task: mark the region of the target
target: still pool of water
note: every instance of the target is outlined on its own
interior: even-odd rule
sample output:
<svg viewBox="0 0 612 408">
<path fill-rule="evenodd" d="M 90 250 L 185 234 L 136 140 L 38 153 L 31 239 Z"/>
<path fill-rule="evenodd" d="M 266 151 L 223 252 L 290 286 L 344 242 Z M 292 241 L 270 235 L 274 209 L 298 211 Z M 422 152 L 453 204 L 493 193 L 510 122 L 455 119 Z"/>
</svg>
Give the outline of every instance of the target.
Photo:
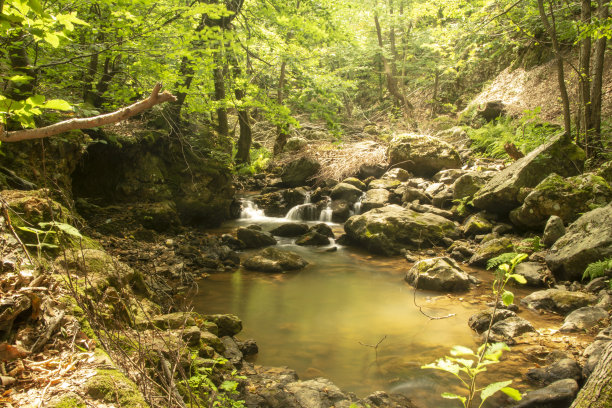
<svg viewBox="0 0 612 408">
<path fill-rule="evenodd" d="M 416 302 L 431 316 L 457 315 L 449 319 L 431 320 L 419 312 L 414 303 L 414 290 L 402 280 L 409 266 L 405 260 L 375 257 L 344 247 L 335 252 L 327 252 L 321 248 L 307 248 L 293 245 L 289 239 L 279 242 L 281 248 L 297 252 L 311 263 L 307 268 L 296 273 L 269 274 L 240 270 L 234 273 L 215 274 L 200 282 L 198 295 L 192 299 L 195 310 L 202 313 L 234 313 L 243 320 L 244 329 L 238 338 L 255 338 L 260 350 L 254 363 L 269 366 L 287 366 L 297 371 L 302 380 L 322 376 L 330 379 L 341 388 L 363 397 L 376 390 L 406 393 L 423 407 L 451 407 L 457 404 L 437 397 L 443 391 L 457 391 L 437 371 L 420 369 L 421 365 L 432 362 L 446 354 L 453 345 L 476 346 L 475 338 L 467 324 L 468 317 L 480 308 L 460 298 L 420 291 L 416 295 Z M 382 340 L 377 350 L 372 347 Z"/>
</svg>

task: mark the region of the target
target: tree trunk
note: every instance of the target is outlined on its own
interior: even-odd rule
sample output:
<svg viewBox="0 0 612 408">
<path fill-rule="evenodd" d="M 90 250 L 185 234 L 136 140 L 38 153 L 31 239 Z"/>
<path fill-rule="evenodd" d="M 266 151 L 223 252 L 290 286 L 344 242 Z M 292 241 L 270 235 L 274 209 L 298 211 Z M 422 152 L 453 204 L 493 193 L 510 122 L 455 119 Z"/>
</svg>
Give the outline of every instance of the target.
<svg viewBox="0 0 612 408">
<path fill-rule="evenodd" d="M 396 77 L 393 75 L 393 71 L 390 63 L 384 55 L 384 47 L 381 28 L 378 15 L 375 15 L 374 18 L 378 41 L 380 52 L 380 56 L 387 82 L 387 88 L 394 100 L 395 105 L 402 109 L 405 116 L 408 116 L 408 111 L 413 108 L 411 105 L 400 91 Z"/>
<path fill-rule="evenodd" d="M 591 45 L 591 37 L 587 35 L 580 41 L 579 70 L 579 88 L 580 110 L 580 121 L 577 127 L 578 137 L 582 133 L 584 147 L 588 157 L 589 153 L 590 147 L 589 145 L 590 141 L 589 133 L 592 128 L 591 117 L 590 73 Z M 581 23 L 586 27 L 591 21 L 591 0 L 582 0 L 581 11 Z"/>
<path fill-rule="evenodd" d="M 281 153 L 289 137 L 289 130 L 287 124 L 278 124 L 277 127 L 277 135 L 274 146 L 273 150 L 273 154 L 276 155 Z M 279 82 L 277 92 L 277 104 L 282 105 L 284 97 L 284 89 L 286 77 L 286 63 L 284 60 L 281 64 L 281 68 L 279 78 Z"/>
<path fill-rule="evenodd" d="M 24 32 L 17 30 L 10 36 L 7 48 L 10 63 L 12 70 L 20 74 L 30 77 L 29 81 L 24 81 L 18 85 L 11 82 L 12 86 L 7 90 L 7 96 L 11 99 L 17 101 L 24 100 L 33 95 L 36 82 L 37 74 L 36 70 L 32 68 L 30 61 L 25 45 L 26 40 Z"/>
<path fill-rule="evenodd" d="M 566 136 L 571 136 L 571 116 L 569 98 L 565 82 L 564 67 L 564 63 L 557 37 L 554 14 L 552 10 L 552 5 L 549 4 L 551 13 L 552 25 L 549 21 L 544 6 L 544 0 L 538 0 L 539 13 L 543 24 L 551 38 L 552 43 L 557 65 L 557 73 L 563 108 L 564 118 L 564 129 Z"/>
<path fill-rule="evenodd" d="M 235 164 L 241 164 L 250 163 L 250 150 L 252 142 L 252 132 L 250 120 L 249 110 L 248 106 L 241 105 L 237 108 L 240 133 L 237 145 L 237 151 L 235 157 Z M 231 62 L 234 67 L 233 70 L 233 74 L 234 80 L 240 78 L 242 71 L 235 56 L 233 56 Z M 234 93 L 237 101 L 242 102 L 246 94 L 245 89 L 236 86 Z"/>
<path fill-rule="evenodd" d="M 593 72 L 591 86 L 591 118 L 590 122 L 593 130 L 593 139 L 592 141 L 596 148 L 602 148 L 601 131 L 602 88 L 607 37 L 603 36 L 596 41 L 595 50 Z M 598 19 L 601 21 L 607 21 L 609 14 L 609 1 L 607 4 L 605 0 L 598 0 Z"/>
<path fill-rule="evenodd" d="M 225 88 L 225 73 L 227 70 L 227 66 L 221 60 L 222 57 L 220 53 L 218 56 L 218 63 L 223 65 L 219 65 L 213 70 L 214 80 L 214 100 L 218 102 L 220 105 L 217 109 L 217 130 L 219 134 L 224 137 L 228 137 L 229 133 L 229 123 L 227 111 L 225 104 L 226 91 Z"/>
<path fill-rule="evenodd" d="M 608 408 L 612 406 L 612 340 L 606 346 L 593 372 L 588 379 L 586 383 L 571 406 L 571 408 Z"/>
</svg>

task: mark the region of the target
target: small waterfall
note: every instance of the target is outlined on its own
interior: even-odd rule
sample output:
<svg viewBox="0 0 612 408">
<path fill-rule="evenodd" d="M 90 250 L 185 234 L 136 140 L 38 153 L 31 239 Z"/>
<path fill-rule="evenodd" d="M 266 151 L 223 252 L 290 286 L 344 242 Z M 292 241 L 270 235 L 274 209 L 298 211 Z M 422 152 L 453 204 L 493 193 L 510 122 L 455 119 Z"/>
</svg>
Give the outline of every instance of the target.
<svg viewBox="0 0 612 408">
<path fill-rule="evenodd" d="M 259 219 L 266 218 L 264 210 L 259 209 L 257 205 L 253 202 L 247 199 L 241 199 L 241 208 L 240 219 Z"/>
<path fill-rule="evenodd" d="M 333 212 L 331 206 L 331 201 L 329 197 L 327 197 L 327 201 L 326 208 L 322 210 L 320 215 L 319 217 L 319 221 L 323 222 L 328 223 L 332 222 L 332 218 Z"/>
<path fill-rule="evenodd" d="M 285 218 L 292 221 L 311 221 L 316 219 L 316 206 L 311 203 L 311 198 L 309 192 L 307 192 L 304 198 L 304 203 L 296 206 L 290 209 Z"/>
<path fill-rule="evenodd" d="M 359 197 L 358 201 L 354 203 L 354 215 L 359 215 L 361 214 L 362 200 L 364 199 L 365 195 L 366 194 L 364 194 Z"/>
</svg>

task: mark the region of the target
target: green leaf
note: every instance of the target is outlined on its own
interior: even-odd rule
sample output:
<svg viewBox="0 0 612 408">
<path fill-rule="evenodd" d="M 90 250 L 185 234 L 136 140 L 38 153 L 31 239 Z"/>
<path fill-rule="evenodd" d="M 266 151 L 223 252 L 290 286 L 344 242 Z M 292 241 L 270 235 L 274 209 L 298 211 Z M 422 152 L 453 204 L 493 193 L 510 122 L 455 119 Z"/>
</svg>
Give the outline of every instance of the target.
<svg viewBox="0 0 612 408">
<path fill-rule="evenodd" d="M 517 390 L 511 387 L 505 387 L 500 390 L 511 398 L 517 401 L 519 401 L 523 398 L 522 397 L 521 393 Z"/>
<path fill-rule="evenodd" d="M 505 305 L 508 306 L 512 304 L 514 300 L 514 295 L 512 292 L 508 291 L 504 291 L 502 295 L 502 300 Z"/>
<path fill-rule="evenodd" d="M 469 348 L 462 346 L 456 345 L 450 350 L 450 354 L 453 356 L 474 355 L 475 355 L 474 351 Z"/>
<path fill-rule="evenodd" d="M 46 32 L 44 37 L 45 41 L 49 43 L 52 47 L 56 48 L 58 47 L 60 42 L 59 38 L 56 34 L 48 32 Z"/>
<path fill-rule="evenodd" d="M 40 15 L 41 14 L 43 13 L 43 9 L 38 0 L 28 0 L 28 4 L 31 9 L 36 13 Z"/>
<path fill-rule="evenodd" d="M 527 282 L 527 281 L 524 276 L 517 274 L 512 274 L 508 277 L 513 279 L 516 281 L 521 284 L 526 284 Z"/>
<path fill-rule="evenodd" d="M 60 230 L 65 233 L 74 237 L 81 238 L 83 237 L 79 230 L 69 224 L 57 222 L 42 222 L 38 224 L 42 227 L 40 228 L 54 227 Z"/>
<path fill-rule="evenodd" d="M 26 99 L 26 105 L 30 105 L 32 107 L 38 106 L 42 106 L 44 104 L 45 100 L 45 96 L 41 95 L 35 95 Z"/>
<path fill-rule="evenodd" d="M 460 370 L 460 366 L 447 359 L 440 359 L 434 363 L 425 365 L 420 368 L 425 369 L 436 369 L 451 373 L 452 374 L 457 375 Z"/>
<path fill-rule="evenodd" d="M 26 75 L 15 75 L 11 77 L 10 76 L 9 81 L 16 83 L 18 85 L 24 84 L 29 82 L 29 81 L 33 79 L 33 77 Z"/>
<path fill-rule="evenodd" d="M 47 109 L 51 109 L 65 111 L 71 111 L 72 107 L 67 101 L 59 99 L 54 99 L 47 101 L 43 106 L 43 108 Z"/>
<path fill-rule="evenodd" d="M 506 387 L 512 383 L 512 380 L 507 380 L 509 381 L 497 382 L 490 384 L 483 389 L 480 395 L 482 403 L 483 402 L 492 395 Z"/>
<path fill-rule="evenodd" d="M 467 399 L 465 397 L 457 395 L 452 393 L 445 392 L 441 394 L 442 397 L 446 399 L 457 399 L 459 400 L 465 405 Z"/>
</svg>

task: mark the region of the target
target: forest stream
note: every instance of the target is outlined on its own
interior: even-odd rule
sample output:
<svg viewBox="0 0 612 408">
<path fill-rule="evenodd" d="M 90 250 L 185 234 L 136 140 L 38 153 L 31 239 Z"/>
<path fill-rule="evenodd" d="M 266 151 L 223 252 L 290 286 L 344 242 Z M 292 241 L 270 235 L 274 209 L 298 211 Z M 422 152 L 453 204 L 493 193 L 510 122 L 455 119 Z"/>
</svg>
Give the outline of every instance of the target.
<svg viewBox="0 0 612 408">
<path fill-rule="evenodd" d="M 277 274 L 249 271 L 242 268 L 235 272 L 214 274 L 200 281 L 198 295 L 190 299 L 196 312 L 207 314 L 235 314 L 243 320 L 244 328 L 240 338 L 255 338 L 260 352 L 250 361 L 263 366 L 286 366 L 295 370 L 303 380 L 319 377 L 329 378 L 341 388 L 362 397 L 376 390 L 405 394 L 421 407 L 452 407 L 457 405 L 438 396 L 441 392 L 454 391 L 457 384 L 450 375 L 433 370 L 424 370 L 420 367 L 447 355 L 452 346 L 459 345 L 475 348 L 479 337 L 467 325 L 470 316 L 485 308 L 485 303 L 491 300 L 492 273 L 479 268 L 467 268 L 481 283 L 468 293 L 449 295 L 420 290 L 416 292 L 403 278 L 410 265 L 403 257 L 382 257 L 369 254 L 354 247 L 338 245 L 334 241 L 327 247 L 296 246 L 295 239 L 277 237 L 279 246 L 297 253 L 310 263 L 300 272 Z M 247 202 L 248 209 L 240 219 L 226 223 L 216 232 L 225 233 L 255 223 L 268 231 L 281 224 L 293 221 L 286 218 L 265 217 Z M 525 360 L 519 353 L 492 371 L 491 377 L 502 375 L 504 379 L 514 379 L 516 387 L 520 382 Z M 559 319 L 544 316 L 525 310 L 525 314 L 538 330 L 545 330 L 559 323 Z M 337 237 L 343 232 L 342 225 L 329 223 Z M 496 407 L 496 399 L 485 406 Z M 312 226 L 320 221 L 308 221 Z M 521 289 L 514 290 L 520 297 Z"/>
</svg>

